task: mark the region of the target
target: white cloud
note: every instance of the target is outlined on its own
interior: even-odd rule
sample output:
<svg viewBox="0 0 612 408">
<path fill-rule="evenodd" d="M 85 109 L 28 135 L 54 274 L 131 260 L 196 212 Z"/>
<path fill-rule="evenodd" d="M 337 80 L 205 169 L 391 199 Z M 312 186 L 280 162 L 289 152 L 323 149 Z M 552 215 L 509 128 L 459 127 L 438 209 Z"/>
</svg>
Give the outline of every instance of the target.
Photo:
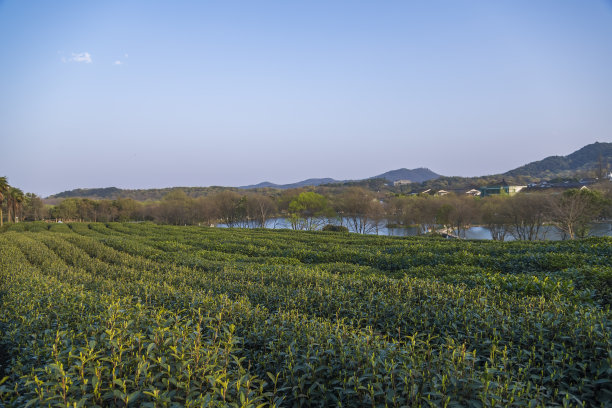
<svg viewBox="0 0 612 408">
<path fill-rule="evenodd" d="M 113 65 L 122 65 L 122 62 L 119 60 L 115 60 L 117 61 L 114 61 Z"/>
<path fill-rule="evenodd" d="M 92 59 L 90 54 L 87 52 L 84 52 L 80 53 L 72 53 L 72 57 L 67 60 L 73 62 L 86 63 L 92 63 Z"/>
<path fill-rule="evenodd" d="M 124 54 L 125 58 L 128 58 L 128 54 L 126 53 Z"/>
</svg>

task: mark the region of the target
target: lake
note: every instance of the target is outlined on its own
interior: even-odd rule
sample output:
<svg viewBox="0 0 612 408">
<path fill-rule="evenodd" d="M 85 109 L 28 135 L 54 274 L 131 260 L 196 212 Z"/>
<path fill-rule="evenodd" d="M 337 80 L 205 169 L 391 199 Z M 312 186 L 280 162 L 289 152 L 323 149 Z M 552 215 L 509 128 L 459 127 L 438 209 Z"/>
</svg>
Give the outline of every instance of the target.
<svg viewBox="0 0 612 408">
<path fill-rule="evenodd" d="M 417 227 L 395 228 L 380 227 L 378 230 L 378 235 L 399 236 L 418 236 L 419 232 Z M 486 227 L 480 226 L 474 226 L 467 230 L 465 236 L 466 239 L 481 239 L 488 240 L 492 239 L 490 231 Z M 590 232 L 590 236 L 612 236 L 612 223 L 608 222 L 598 223 L 593 224 Z M 540 239 L 557 240 L 563 239 L 563 235 L 555 226 L 547 226 L 542 228 L 539 237 Z M 276 218 L 269 220 L 266 224 L 266 228 L 275 229 L 291 229 L 291 223 L 285 218 Z M 509 233 L 504 240 L 509 241 L 515 240 Z M 217 227 L 228 227 L 224 224 L 218 224 Z M 354 232 L 354 230 L 349 226 L 349 231 Z M 369 233 L 376 235 L 376 231 Z M 350 225 L 345 222 L 344 225 Z M 387 223 L 383 222 L 383 225 Z"/>
</svg>

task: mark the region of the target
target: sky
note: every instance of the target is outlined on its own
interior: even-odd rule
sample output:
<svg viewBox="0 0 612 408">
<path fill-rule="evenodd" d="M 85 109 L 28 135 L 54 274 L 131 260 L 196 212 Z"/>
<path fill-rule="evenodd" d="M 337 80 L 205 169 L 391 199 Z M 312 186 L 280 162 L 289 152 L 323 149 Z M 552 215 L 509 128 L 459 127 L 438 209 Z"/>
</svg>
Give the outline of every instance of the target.
<svg viewBox="0 0 612 408">
<path fill-rule="evenodd" d="M 310 178 L 362 179 L 395 169 L 426 167 L 442 175 L 473 176 L 499 173 L 551 155 L 566 155 L 592 142 L 612 142 L 612 0 L 576 0 L 280 1 L 48 1 L 0 0 L 0 175 L 7 176 L 10 184 L 43 196 L 75 188 L 115 187 L 144 188 L 179 186 L 238 186 L 267 181 L 283 184 Z"/>
</svg>

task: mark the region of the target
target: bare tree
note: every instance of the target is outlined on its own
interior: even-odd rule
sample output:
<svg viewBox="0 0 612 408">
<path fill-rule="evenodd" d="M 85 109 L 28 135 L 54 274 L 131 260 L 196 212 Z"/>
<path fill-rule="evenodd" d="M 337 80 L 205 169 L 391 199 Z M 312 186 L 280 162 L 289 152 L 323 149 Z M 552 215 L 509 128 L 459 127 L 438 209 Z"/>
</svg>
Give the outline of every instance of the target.
<svg viewBox="0 0 612 408">
<path fill-rule="evenodd" d="M 552 219 L 558 228 L 571 239 L 578 237 L 582 238 L 588 235 L 590 225 L 601 213 L 604 208 L 605 200 L 600 192 L 586 189 L 570 189 L 550 200 L 550 207 Z"/>
<path fill-rule="evenodd" d="M 341 196 L 339 202 L 339 207 L 342 212 L 342 216 L 347 219 L 350 226 L 353 231 L 364 234 L 369 232 L 378 231 L 384 212 L 381 204 L 374 194 L 360 187 L 349 187 Z"/>
<path fill-rule="evenodd" d="M 251 220 L 253 225 L 259 228 L 265 228 L 268 220 L 276 213 L 277 209 L 276 203 L 270 197 L 260 194 L 253 193 L 247 196 L 247 211 L 249 219 Z"/>
<path fill-rule="evenodd" d="M 234 227 L 240 225 L 243 218 L 243 214 L 241 214 L 241 202 L 242 196 L 236 192 L 230 191 L 223 191 L 212 197 L 218 212 L 220 220 L 229 227 Z"/>
<path fill-rule="evenodd" d="M 443 203 L 440 197 L 426 196 L 420 196 L 415 199 L 414 208 L 414 222 L 420 226 L 419 230 L 423 230 L 427 232 L 435 232 L 439 226 L 445 223 L 445 216 L 448 212 L 448 207 L 443 208 Z"/>
<path fill-rule="evenodd" d="M 549 205 L 547 196 L 539 194 L 518 194 L 507 199 L 507 204 L 504 208 L 504 216 L 508 218 L 508 231 L 516 240 L 527 240 L 532 241 L 542 239 L 547 232 L 543 225 L 547 219 Z"/>
<path fill-rule="evenodd" d="M 444 198 L 451 207 L 450 213 L 448 215 L 448 223 L 453 231 L 460 237 L 465 237 L 467 231 L 478 219 L 479 214 L 475 198 L 471 196 L 445 196 Z"/>
<path fill-rule="evenodd" d="M 507 197 L 503 197 L 498 195 L 493 195 L 483 199 L 480 209 L 482 223 L 487 227 L 491 234 L 493 240 L 500 241 L 504 241 L 508 233 L 509 225 L 510 221 L 508 215 L 508 211 L 504 208 L 507 204 Z"/>
</svg>

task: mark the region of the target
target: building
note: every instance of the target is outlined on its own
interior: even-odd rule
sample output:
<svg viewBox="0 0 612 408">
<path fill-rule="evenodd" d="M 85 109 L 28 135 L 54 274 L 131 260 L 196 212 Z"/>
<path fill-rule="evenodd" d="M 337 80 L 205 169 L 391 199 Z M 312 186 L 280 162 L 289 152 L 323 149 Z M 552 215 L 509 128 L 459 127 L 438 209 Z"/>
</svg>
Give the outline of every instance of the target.
<svg viewBox="0 0 612 408">
<path fill-rule="evenodd" d="M 504 194 L 512 196 L 519 192 L 528 186 L 513 186 L 509 185 L 503 180 L 499 185 L 482 187 L 480 189 L 481 197 L 487 197 L 485 196 Z"/>
<path fill-rule="evenodd" d="M 398 181 L 394 181 L 393 184 L 395 186 L 407 185 L 413 183 L 409 180 L 396 180 Z"/>
</svg>

